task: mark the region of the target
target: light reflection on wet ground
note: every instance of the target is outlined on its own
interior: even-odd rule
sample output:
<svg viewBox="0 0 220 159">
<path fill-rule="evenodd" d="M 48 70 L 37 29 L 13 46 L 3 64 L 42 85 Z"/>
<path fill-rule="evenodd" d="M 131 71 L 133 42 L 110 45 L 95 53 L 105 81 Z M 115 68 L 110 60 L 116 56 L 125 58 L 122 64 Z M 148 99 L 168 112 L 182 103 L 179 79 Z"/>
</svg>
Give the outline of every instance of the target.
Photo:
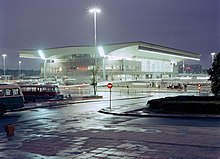
<svg viewBox="0 0 220 159">
<path fill-rule="evenodd" d="M 132 117 L 120 117 L 109 115 L 101 114 L 96 111 L 108 105 L 107 101 L 68 105 L 64 107 L 48 108 L 40 108 L 35 111 L 30 111 L 18 112 L 11 114 L 10 113 L 2 119 L 9 122 L 13 121 L 16 126 L 16 131 L 14 136 L 10 137 L 6 137 L 5 133 L 1 128 L 0 135 L 0 158 L 20 158 L 24 159 L 33 158 L 46 158 L 50 159 L 61 158 L 125 158 L 163 158 L 176 157 L 186 158 L 191 156 L 204 158 L 207 157 L 214 158 L 218 155 L 220 144 L 218 138 L 219 126 L 211 128 L 198 127 L 195 125 L 205 123 L 202 121 L 190 121 L 195 123 L 193 127 L 189 126 L 184 120 L 175 121 L 176 125 L 172 125 L 172 119 L 166 119 L 165 123 L 163 119 L 139 119 Z M 139 106 L 146 103 L 146 98 L 141 98 L 130 100 L 114 101 L 114 109 L 121 107 L 135 106 L 135 102 L 139 108 Z M 183 123 L 186 125 L 177 126 Z M 184 150 L 188 153 L 183 154 Z M 203 152 L 202 157 L 200 152 Z"/>
</svg>

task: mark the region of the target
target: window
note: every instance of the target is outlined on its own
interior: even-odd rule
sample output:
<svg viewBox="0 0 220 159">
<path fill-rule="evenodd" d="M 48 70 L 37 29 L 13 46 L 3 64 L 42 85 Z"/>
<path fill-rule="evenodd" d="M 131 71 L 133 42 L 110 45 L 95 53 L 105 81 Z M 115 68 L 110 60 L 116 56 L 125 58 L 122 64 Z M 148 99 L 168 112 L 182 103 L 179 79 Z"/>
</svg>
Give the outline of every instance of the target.
<svg viewBox="0 0 220 159">
<path fill-rule="evenodd" d="M 42 92 L 46 92 L 47 90 L 47 88 L 46 87 L 42 87 L 41 90 Z"/>
<path fill-rule="evenodd" d="M 5 96 L 12 96 L 13 94 L 12 89 L 5 89 Z"/>
<path fill-rule="evenodd" d="M 20 92 L 18 88 L 13 88 L 13 95 L 20 95 Z"/>
<path fill-rule="evenodd" d="M 0 96 L 4 96 L 4 91 L 2 90 L 0 90 Z"/>
</svg>

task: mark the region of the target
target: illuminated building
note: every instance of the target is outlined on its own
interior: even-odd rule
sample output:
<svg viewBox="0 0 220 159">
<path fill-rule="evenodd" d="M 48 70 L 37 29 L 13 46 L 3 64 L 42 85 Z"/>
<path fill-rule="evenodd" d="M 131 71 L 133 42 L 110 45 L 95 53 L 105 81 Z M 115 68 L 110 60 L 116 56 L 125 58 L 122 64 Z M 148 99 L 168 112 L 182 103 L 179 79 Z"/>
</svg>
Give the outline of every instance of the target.
<svg viewBox="0 0 220 159">
<path fill-rule="evenodd" d="M 178 68 L 177 63 L 186 60 L 193 60 L 200 61 L 200 54 L 190 52 L 148 43 L 142 42 L 130 42 L 128 43 L 112 44 L 108 45 L 98 46 L 96 51 L 94 46 L 71 46 L 55 48 L 42 49 L 44 57 L 44 64 L 42 60 L 41 71 L 41 76 L 44 77 L 44 70 L 48 78 L 60 79 L 66 76 L 69 78 L 75 79 L 77 83 L 89 83 L 91 75 L 91 71 L 95 64 L 95 57 L 97 57 L 97 61 L 98 73 L 97 75 L 98 81 L 106 81 L 133 80 L 155 78 L 164 78 L 175 77 L 178 73 Z M 20 50 L 18 55 L 22 58 L 42 58 L 39 54 L 39 50 Z"/>
</svg>

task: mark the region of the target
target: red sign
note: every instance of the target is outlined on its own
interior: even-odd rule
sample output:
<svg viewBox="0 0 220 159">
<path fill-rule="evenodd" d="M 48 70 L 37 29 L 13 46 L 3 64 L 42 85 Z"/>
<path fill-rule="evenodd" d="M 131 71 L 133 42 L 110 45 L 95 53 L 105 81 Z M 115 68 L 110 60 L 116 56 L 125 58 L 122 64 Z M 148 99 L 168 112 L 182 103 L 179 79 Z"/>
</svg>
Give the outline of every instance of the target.
<svg viewBox="0 0 220 159">
<path fill-rule="evenodd" d="M 113 86 L 112 83 L 108 83 L 107 86 L 110 90 Z"/>
</svg>

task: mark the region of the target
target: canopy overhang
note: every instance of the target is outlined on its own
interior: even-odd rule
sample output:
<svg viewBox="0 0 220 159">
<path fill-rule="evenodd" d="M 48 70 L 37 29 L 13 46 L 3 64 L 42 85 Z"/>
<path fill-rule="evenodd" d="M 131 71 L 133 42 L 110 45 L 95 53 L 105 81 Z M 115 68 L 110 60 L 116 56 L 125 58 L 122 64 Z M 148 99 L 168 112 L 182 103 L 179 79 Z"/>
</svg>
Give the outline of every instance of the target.
<svg viewBox="0 0 220 159">
<path fill-rule="evenodd" d="M 143 42 L 129 42 L 131 43 L 113 44 L 101 46 L 103 47 L 103 51 L 106 56 L 113 57 L 129 58 L 134 59 L 149 59 L 174 62 L 179 62 L 185 60 L 194 60 L 199 61 L 200 59 L 200 54 L 196 53 L 189 52 L 162 46 Z M 68 47 L 54 48 L 45 49 L 41 49 L 43 52 L 46 59 L 58 59 L 62 56 L 74 54 L 86 53 L 87 54 L 93 54 L 98 52 L 98 50 L 96 50 L 94 46 L 72 46 Z M 38 50 L 20 50 L 19 53 L 19 57 L 22 58 L 32 58 L 41 59 L 40 54 L 39 56 Z"/>
</svg>

